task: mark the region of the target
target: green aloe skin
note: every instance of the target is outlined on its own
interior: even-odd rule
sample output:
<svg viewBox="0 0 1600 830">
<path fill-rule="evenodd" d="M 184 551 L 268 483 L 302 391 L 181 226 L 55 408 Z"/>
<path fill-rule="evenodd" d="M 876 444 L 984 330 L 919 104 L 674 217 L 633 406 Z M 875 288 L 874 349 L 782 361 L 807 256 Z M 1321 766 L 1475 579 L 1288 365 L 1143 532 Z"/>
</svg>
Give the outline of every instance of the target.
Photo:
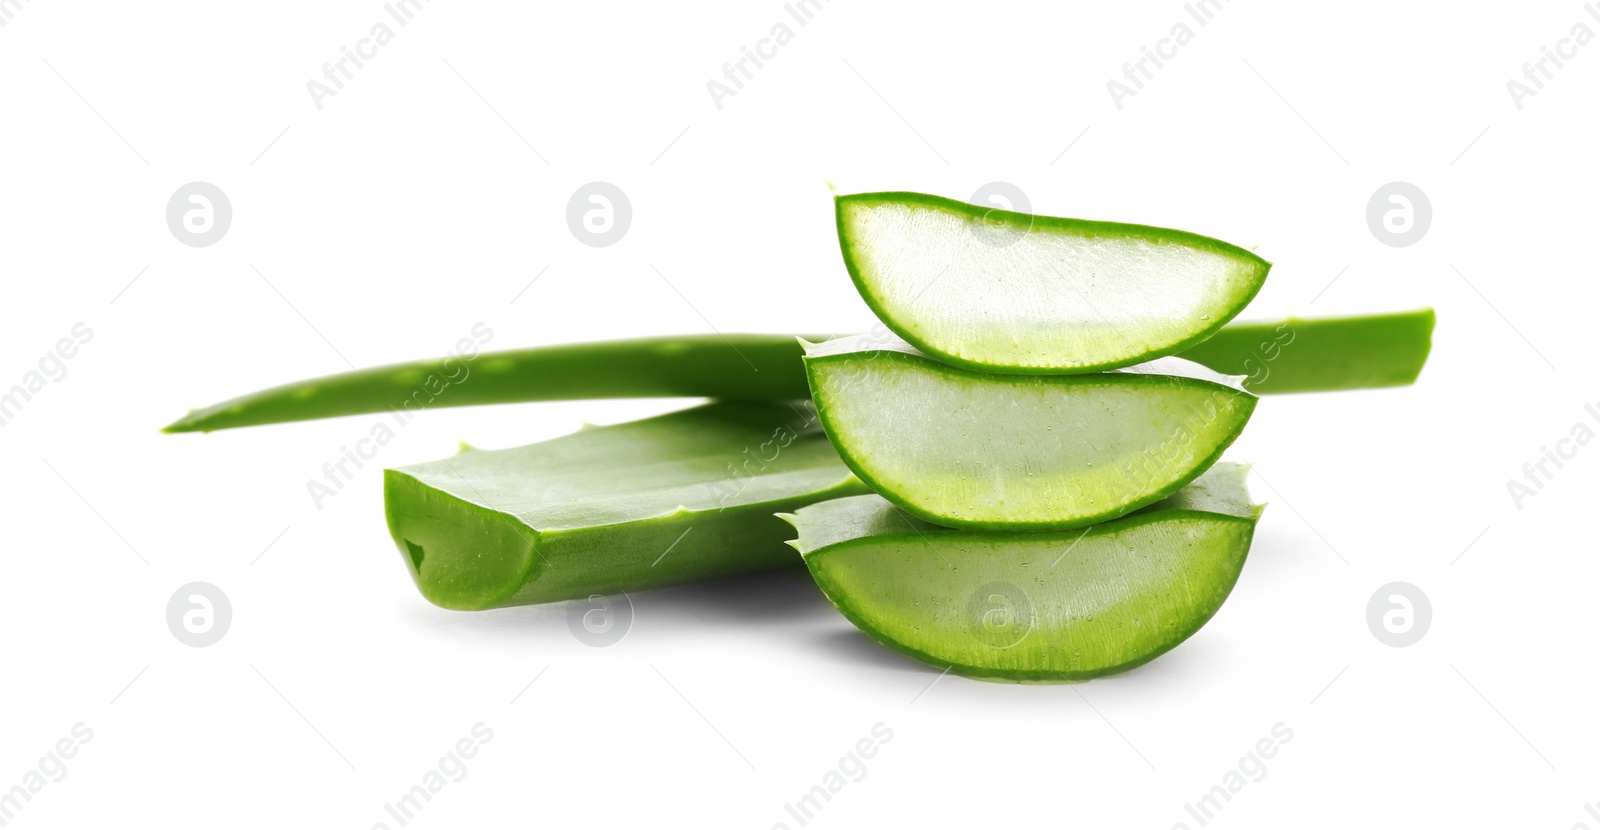
<svg viewBox="0 0 1600 830">
<path fill-rule="evenodd" d="M 1220 608 L 1240 576 L 1262 507 L 1250 501 L 1244 466 L 1222 462 L 1173 496 L 1116 520 L 1075 531 L 1034 533 L 951 529 L 911 519 L 881 497 L 870 495 L 829 500 L 784 516 L 799 532 L 795 545 L 821 589 L 847 619 L 878 642 L 942 670 L 983 680 L 1044 683 L 1081 681 L 1134 668 L 1165 653 L 1198 631 Z"/>
<path fill-rule="evenodd" d="M 579 399 L 669 397 L 705 397 L 729 400 L 794 400 L 810 395 L 801 346 L 793 334 L 683 335 L 679 336 L 573 344 L 484 353 L 471 360 L 424 360 L 331 375 L 277 386 L 192 411 L 164 429 L 168 433 L 199 432 L 405 409 Z M 1231 324 L 1179 355 L 1222 373 L 1270 377 L 1245 385 L 1256 394 L 1350 389 L 1411 383 L 1429 355 L 1434 316 L 1431 310 L 1394 314 Z M 449 378 L 452 384 L 442 396 L 428 393 L 429 377 Z M 1285 325 L 1295 332 L 1295 342 L 1273 348 Z M 807 335 L 814 342 L 830 338 Z"/>
<path fill-rule="evenodd" d="M 793 400 L 807 397 L 798 346 L 793 336 L 732 334 L 648 338 L 560 345 L 479 354 L 473 358 L 434 359 L 365 369 L 285 384 L 195 410 L 164 428 L 165 433 L 202 432 L 241 427 L 390 411 L 516 402 L 622 398 L 707 397 L 728 400 Z"/>
<path fill-rule="evenodd" d="M 837 229 L 844 261 L 863 299 L 890 329 L 923 352 L 951 364 L 986 372 L 1029 374 L 1079 373 L 1126 366 L 1179 352 L 1210 337 L 1245 307 L 1264 283 L 1271 265 L 1243 248 L 1196 234 L 1147 226 L 1032 215 L 998 210 L 919 193 L 859 193 L 836 198 Z"/>
<path fill-rule="evenodd" d="M 830 498 L 869 492 L 840 462 L 806 405 L 762 402 L 724 402 L 614 426 L 590 427 L 560 438 L 506 450 L 465 449 L 453 458 L 385 471 L 385 506 L 389 529 L 423 596 L 449 609 L 476 610 L 646 589 L 687 581 L 796 564 L 787 527 L 772 515 Z"/>
<path fill-rule="evenodd" d="M 942 363 L 891 337 L 862 335 L 809 346 L 806 362 L 816 406 L 830 438 L 846 463 L 879 494 L 918 518 L 950 527 L 1025 530 L 1074 528 L 1113 518 L 1172 494 L 1213 464 L 1243 429 L 1258 401 L 1236 379 L 1172 356 L 1119 370 L 1077 375 L 1029 376 L 982 373 Z"/>
<path fill-rule="evenodd" d="M 1225 374 L 1245 375 L 1244 387 L 1256 394 L 1311 392 L 1409 385 L 1416 380 L 1429 354 L 1436 315 L 1430 308 L 1409 312 L 1351 317 L 1312 319 L 1292 317 L 1276 321 L 1232 323 L 1207 341 L 1194 345 L 1182 355 Z"/>
</svg>

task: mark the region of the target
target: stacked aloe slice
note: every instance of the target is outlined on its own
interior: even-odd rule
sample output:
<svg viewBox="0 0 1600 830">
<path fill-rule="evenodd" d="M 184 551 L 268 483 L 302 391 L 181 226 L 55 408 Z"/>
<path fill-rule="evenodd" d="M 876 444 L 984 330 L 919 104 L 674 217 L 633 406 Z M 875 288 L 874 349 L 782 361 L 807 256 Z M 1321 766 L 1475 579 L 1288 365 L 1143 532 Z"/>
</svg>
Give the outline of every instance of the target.
<svg viewBox="0 0 1600 830">
<path fill-rule="evenodd" d="M 411 408 L 608 397 L 707 397 L 719 400 L 678 412 L 499 451 L 465 448 L 451 459 L 384 470 L 385 508 L 390 532 L 423 596 L 448 609 L 477 610 L 631 591 L 803 562 L 839 611 L 873 638 L 941 669 L 985 679 L 1038 682 L 1081 680 L 1137 666 L 1182 642 L 1216 613 L 1240 575 L 1260 510 L 1249 497 L 1244 466 L 1218 462 L 1265 394 L 1403 385 L 1415 380 L 1429 352 L 1433 312 L 1230 324 L 1262 286 L 1269 263 L 1233 245 L 1175 230 L 1007 213 L 920 194 L 880 192 L 836 199 L 839 238 L 849 274 L 884 326 L 869 334 L 837 338 L 723 334 L 537 347 L 476 356 L 469 379 L 447 360 L 392 365 L 286 384 L 192 411 L 166 431 L 193 432 Z M 463 378 L 446 397 L 418 394 L 440 374 Z"/>
<path fill-rule="evenodd" d="M 806 346 L 805 366 L 822 423 L 844 462 L 877 493 L 826 501 L 785 516 L 800 534 L 794 543 L 821 587 L 845 616 L 878 641 L 935 665 L 972 677 L 1039 682 L 1082 680 L 1142 664 L 1183 641 L 1215 613 L 1240 575 L 1260 509 L 1250 501 L 1242 465 L 1214 465 L 1256 408 L 1243 380 L 1170 355 L 1207 338 L 1231 320 L 1259 290 L 1271 266 L 1248 251 L 1208 238 L 1171 230 L 999 212 L 921 194 L 883 193 L 841 197 L 836 202 L 841 245 L 852 279 L 888 330 Z"/>
</svg>

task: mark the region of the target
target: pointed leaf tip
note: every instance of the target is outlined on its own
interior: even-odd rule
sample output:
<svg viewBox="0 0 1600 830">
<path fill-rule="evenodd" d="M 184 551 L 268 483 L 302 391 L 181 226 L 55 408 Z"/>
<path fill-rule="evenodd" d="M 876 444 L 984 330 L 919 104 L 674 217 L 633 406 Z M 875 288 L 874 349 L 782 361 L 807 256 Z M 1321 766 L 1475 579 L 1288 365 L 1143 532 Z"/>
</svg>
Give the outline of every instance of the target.
<svg viewBox="0 0 1600 830">
<path fill-rule="evenodd" d="M 161 433 L 171 434 L 195 431 L 193 419 L 198 410 L 190 409 L 180 418 L 161 428 Z"/>
</svg>

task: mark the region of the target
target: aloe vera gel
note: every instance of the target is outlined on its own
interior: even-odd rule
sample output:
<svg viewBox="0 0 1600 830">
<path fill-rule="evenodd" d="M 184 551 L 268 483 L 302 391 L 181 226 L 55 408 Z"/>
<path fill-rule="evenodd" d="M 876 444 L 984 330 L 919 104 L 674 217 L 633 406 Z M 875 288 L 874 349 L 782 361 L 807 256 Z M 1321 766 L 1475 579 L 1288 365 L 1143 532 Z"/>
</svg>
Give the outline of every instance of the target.
<svg viewBox="0 0 1600 830">
<path fill-rule="evenodd" d="M 844 262 L 864 300 L 890 329 L 922 350 L 949 363 L 992 372 L 1071 373 L 1123 366 L 1178 352 L 1216 332 L 1256 295 L 1271 265 L 1243 248 L 1195 234 L 1163 228 L 1012 213 L 917 193 L 867 193 L 836 198 L 837 225 Z M 998 223 L 1007 233 L 997 242 L 990 233 Z"/>
<path fill-rule="evenodd" d="M 857 337 L 809 346 L 806 363 L 818 409 L 829 436 L 847 464 L 879 493 L 918 518 L 952 527 L 1011 529 L 1058 529 L 1076 527 L 1115 517 L 1165 497 L 1199 475 L 1241 433 L 1257 401 L 1233 379 L 1179 358 L 1162 358 L 1127 369 L 1063 376 L 992 375 L 944 364 L 891 337 Z"/>
</svg>

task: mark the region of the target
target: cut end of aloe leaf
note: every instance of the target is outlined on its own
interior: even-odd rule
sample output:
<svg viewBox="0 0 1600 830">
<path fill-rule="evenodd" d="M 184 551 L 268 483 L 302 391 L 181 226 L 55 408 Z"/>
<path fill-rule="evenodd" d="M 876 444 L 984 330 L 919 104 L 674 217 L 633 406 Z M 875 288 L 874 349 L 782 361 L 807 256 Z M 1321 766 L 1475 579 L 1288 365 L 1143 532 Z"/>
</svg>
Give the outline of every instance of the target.
<svg viewBox="0 0 1600 830">
<path fill-rule="evenodd" d="M 1216 613 L 1236 583 L 1248 553 L 1260 508 L 1249 499 L 1243 466 L 1223 463 L 1168 499 L 1117 520 L 1070 532 L 980 532 L 945 528 L 906 518 L 887 500 L 871 495 L 830 500 L 797 511 L 798 547 L 819 586 L 847 619 L 877 641 L 937 668 L 979 679 L 1018 682 L 1075 682 L 1127 670 L 1158 657 L 1195 633 Z"/>
<path fill-rule="evenodd" d="M 1239 380 L 1171 356 L 1120 370 L 1081 375 L 1031 376 L 987 374 L 948 365 L 878 335 L 863 335 L 818 345 L 804 358 L 823 425 L 844 461 L 876 491 L 917 518 L 956 528 L 1041 530 L 1080 527 L 1122 515 L 1177 491 L 1217 460 L 1245 426 L 1258 400 L 1239 386 Z"/>
<path fill-rule="evenodd" d="M 921 193 L 860 193 L 836 197 L 838 231 L 845 263 L 863 298 L 889 328 L 922 351 L 951 363 L 994 373 L 1077 373 L 1124 366 L 1178 352 L 1207 338 L 1240 312 L 1261 288 L 1271 264 L 1243 248 L 1193 233 L 1138 225 L 1041 216 L 991 209 Z"/>
<path fill-rule="evenodd" d="M 536 530 L 493 509 L 432 485 L 402 470 L 385 470 L 384 493 L 386 505 L 405 505 L 403 510 L 390 509 L 388 519 L 390 532 L 402 552 L 421 593 L 433 604 L 456 610 L 476 610 L 498 606 L 532 576 L 540 534 Z"/>
</svg>

